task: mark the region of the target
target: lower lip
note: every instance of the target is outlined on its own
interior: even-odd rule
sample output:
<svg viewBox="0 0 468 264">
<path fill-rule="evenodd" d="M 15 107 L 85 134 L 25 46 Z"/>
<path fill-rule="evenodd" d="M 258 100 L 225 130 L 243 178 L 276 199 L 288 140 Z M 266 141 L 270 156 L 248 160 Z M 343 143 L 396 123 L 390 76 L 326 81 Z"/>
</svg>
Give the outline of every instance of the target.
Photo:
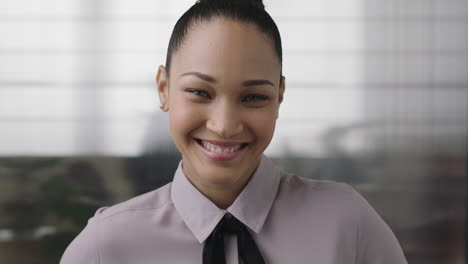
<svg viewBox="0 0 468 264">
<path fill-rule="evenodd" d="M 202 151 L 211 159 L 217 161 L 227 161 L 232 160 L 240 156 L 242 152 L 246 149 L 247 146 L 244 146 L 238 150 L 233 152 L 229 152 L 223 153 L 213 152 L 208 150 L 201 145 L 197 142 L 195 142 L 197 146 L 199 146 Z"/>
</svg>

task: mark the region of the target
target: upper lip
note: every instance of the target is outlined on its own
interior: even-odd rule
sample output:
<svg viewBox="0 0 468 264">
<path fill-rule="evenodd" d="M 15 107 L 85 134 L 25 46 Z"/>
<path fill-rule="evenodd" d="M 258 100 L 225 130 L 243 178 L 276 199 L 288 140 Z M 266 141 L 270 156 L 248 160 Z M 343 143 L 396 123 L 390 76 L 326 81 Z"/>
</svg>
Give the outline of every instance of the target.
<svg viewBox="0 0 468 264">
<path fill-rule="evenodd" d="M 235 146 L 240 144 L 244 144 L 247 142 L 226 142 L 222 141 L 210 140 L 195 138 L 196 139 L 206 142 L 222 147 L 230 147 Z"/>
</svg>

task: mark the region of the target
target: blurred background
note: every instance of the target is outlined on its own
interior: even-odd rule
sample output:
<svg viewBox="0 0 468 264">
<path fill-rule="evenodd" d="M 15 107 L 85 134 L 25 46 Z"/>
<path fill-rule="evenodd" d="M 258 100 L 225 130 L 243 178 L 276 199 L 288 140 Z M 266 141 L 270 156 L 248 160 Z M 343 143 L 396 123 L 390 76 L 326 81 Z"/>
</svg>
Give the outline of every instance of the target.
<svg viewBox="0 0 468 264">
<path fill-rule="evenodd" d="M 335 180 L 349 183 L 367 198 L 396 234 L 410 264 L 466 264 L 467 217 L 468 113 L 468 0 L 298 0 L 292 1 L 264 0 L 267 9 L 276 21 L 282 34 L 284 51 L 284 74 L 287 78 L 287 87 L 274 139 L 266 152 L 281 168 L 308 178 Z M 157 67 L 165 62 L 166 50 L 172 28 L 178 18 L 195 1 L 125 0 L 8 0 L 0 2 L 0 263 L 24 264 L 57 264 L 65 248 L 80 231 L 99 206 L 112 205 L 170 182 L 180 157 L 169 136 L 166 113 L 160 111 L 154 79 Z"/>
</svg>

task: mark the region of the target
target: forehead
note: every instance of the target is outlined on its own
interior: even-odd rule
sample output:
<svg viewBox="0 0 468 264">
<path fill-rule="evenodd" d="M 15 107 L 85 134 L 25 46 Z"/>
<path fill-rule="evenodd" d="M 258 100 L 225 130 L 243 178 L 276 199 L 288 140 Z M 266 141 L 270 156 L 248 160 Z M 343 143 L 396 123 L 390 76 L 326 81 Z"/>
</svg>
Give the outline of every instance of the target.
<svg viewBox="0 0 468 264">
<path fill-rule="evenodd" d="M 204 72 L 220 76 L 229 76 L 236 77 L 255 74 L 280 76 L 280 65 L 278 57 L 275 52 L 272 39 L 264 33 L 260 31 L 255 24 L 236 21 L 225 18 L 215 18 L 209 21 L 195 22 L 189 29 L 187 34 L 180 47 L 173 56 L 173 63 L 170 68 L 174 75 L 189 71 L 197 71 Z"/>
</svg>

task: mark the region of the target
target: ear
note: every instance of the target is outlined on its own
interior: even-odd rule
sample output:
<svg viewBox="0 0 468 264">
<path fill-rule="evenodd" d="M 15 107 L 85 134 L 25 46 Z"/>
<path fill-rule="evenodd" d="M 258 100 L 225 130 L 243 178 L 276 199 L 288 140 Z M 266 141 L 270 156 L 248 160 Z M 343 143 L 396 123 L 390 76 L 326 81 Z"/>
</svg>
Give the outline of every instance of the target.
<svg viewBox="0 0 468 264">
<path fill-rule="evenodd" d="M 279 86 L 278 103 L 278 107 L 276 117 L 277 119 L 279 115 L 279 108 L 284 98 L 285 84 L 285 77 L 283 76 L 281 76 L 280 84 Z"/>
<path fill-rule="evenodd" d="M 279 89 L 278 103 L 281 104 L 283 100 L 285 88 L 285 77 L 283 76 L 281 76 L 280 84 Z"/>
<path fill-rule="evenodd" d="M 160 102 L 161 110 L 165 112 L 169 111 L 169 91 L 168 78 L 166 70 L 164 66 L 160 65 L 157 72 L 156 79 L 157 88 Z"/>
</svg>

